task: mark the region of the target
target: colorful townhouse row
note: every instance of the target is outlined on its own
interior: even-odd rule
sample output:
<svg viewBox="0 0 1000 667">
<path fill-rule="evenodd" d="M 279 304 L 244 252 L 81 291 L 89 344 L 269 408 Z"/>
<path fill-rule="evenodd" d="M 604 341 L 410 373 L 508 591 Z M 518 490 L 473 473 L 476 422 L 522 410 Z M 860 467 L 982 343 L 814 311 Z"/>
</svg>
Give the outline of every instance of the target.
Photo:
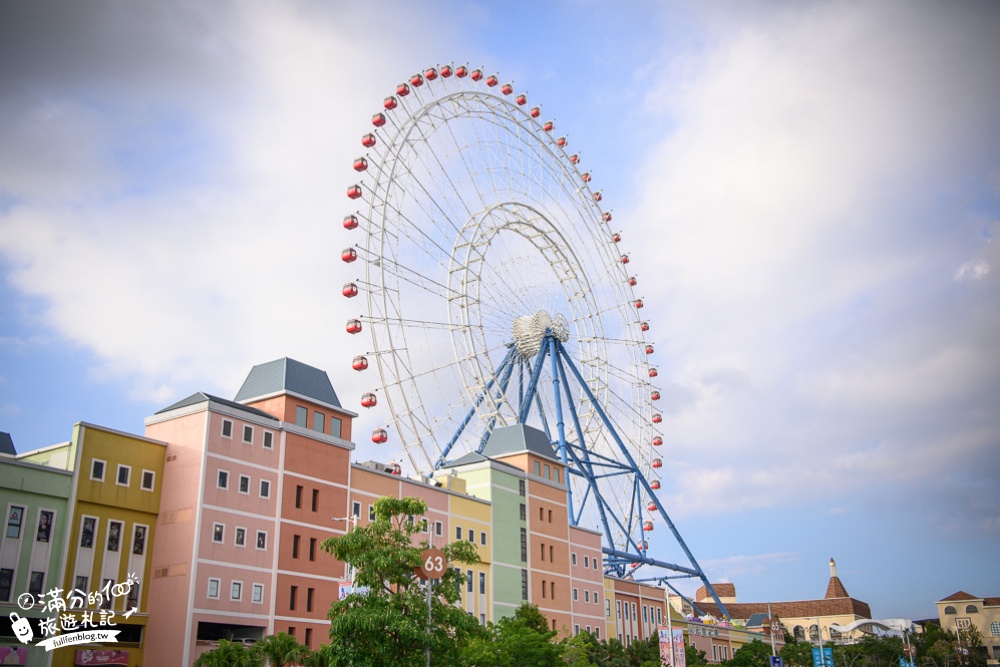
<svg viewBox="0 0 1000 667">
<path fill-rule="evenodd" d="M 250 643 L 272 633 L 287 632 L 314 650 L 328 638 L 327 611 L 334 600 L 354 583 L 350 569 L 319 549 L 323 540 L 372 521 L 374 500 L 382 496 L 423 498 L 428 507 L 424 531 L 416 536 L 436 544 L 463 539 L 476 544 L 483 562 L 466 568 L 461 606 L 483 624 L 511 614 L 524 600 L 534 603 L 561 636 L 586 631 L 627 644 L 656 635 L 671 610 L 671 622 L 716 661 L 728 659 L 741 644 L 764 635 L 750 628 L 685 619 L 680 599 L 667 600 L 664 588 L 603 576 L 600 533 L 568 524 L 566 471 L 542 432 L 520 424 L 495 430 L 482 454 L 467 454 L 431 478 L 409 479 L 380 463 L 351 461 L 353 412 L 342 408 L 326 372 L 288 358 L 255 366 L 232 401 L 199 392 L 148 417 L 142 436 L 78 422 L 69 442 L 20 455 L 0 455 L 0 484 L 7 521 L 0 545 L 0 651 L 7 664 L 56 665 L 116 664 L 147 667 L 189 665 L 223 638 Z M 56 588 L 69 604 L 72 590 L 84 598 L 56 618 L 64 633 L 85 624 L 117 630 L 117 641 L 47 650 L 18 641 L 11 614 L 26 618 L 37 641 L 53 611 L 44 605 Z M 19 603 L 26 592 L 38 603 L 27 609 Z"/>
</svg>

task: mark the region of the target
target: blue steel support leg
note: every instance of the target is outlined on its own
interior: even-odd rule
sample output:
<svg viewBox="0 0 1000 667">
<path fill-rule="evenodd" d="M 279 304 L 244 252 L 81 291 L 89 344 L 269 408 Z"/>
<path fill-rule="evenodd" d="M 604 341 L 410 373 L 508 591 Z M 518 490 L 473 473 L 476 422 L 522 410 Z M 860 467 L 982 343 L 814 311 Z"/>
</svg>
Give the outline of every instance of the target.
<svg viewBox="0 0 1000 667">
<path fill-rule="evenodd" d="M 498 376 L 508 366 L 513 362 L 516 349 L 512 346 L 507 353 L 494 373 L 493 376 L 477 397 L 473 408 L 469 410 L 456 432 L 446 445 L 434 466 L 435 470 L 439 468 L 446 462 L 449 453 L 462 434 L 474 415 L 476 411 L 490 391 Z"/>
<path fill-rule="evenodd" d="M 558 448 L 557 453 L 564 466 L 567 464 L 567 447 L 562 407 L 562 399 L 558 369 L 558 356 L 555 345 L 556 341 L 555 336 L 550 335 L 546 337 L 549 350 L 553 388 L 553 395 L 556 414 L 558 439 Z M 568 475 L 564 473 L 567 490 L 567 505 L 571 514 L 570 518 L 571 524 L 575 525 L 575 519 L 573 515 L 573 506 L 572 486 L 569 482 Z"/>
<path fill-rule="evenodd" d="M 618 446 L 621 453 L 628 461 L 636 473 L 636 477 L 650 497 L 656 496 L 644 476 L 640 472 L 636 463 L 602 408 L 596 399 L 573 362 L 567 355 L 563 355 L 567 364 L 581 387 L 585 392 Z M 700 567 L 675 526 L 661 505 L 657 504 L 659 513 L 682 549 L 695 570 L 700 573 L 700 577 L 721 611 L 729 618 L 728 612 L 716 593 L 704 572 Z M 563 347 L 559 341 L 555 341 L 557 348 Z"/>
</svg>

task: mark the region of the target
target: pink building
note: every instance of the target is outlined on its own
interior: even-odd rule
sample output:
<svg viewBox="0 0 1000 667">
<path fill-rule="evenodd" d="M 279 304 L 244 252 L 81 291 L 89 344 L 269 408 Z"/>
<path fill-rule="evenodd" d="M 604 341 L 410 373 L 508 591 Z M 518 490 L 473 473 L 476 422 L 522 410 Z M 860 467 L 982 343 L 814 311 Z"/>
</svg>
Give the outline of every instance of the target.
<svg viewBox="0 0 1000 667">
<path fill-rule="evenodd" d="M 343 533 L 348 524 L 330 519 L 348 516 L 352 413 L 342 408 L 325 372 L 286 358 L 253 367 L 234 402 L 198 392 L 146 419 L 146 435 L 168 443 L 156 540 L 152 556 L 151 607 L 146 647 L 146 665 L 188 665 L 221 638 L 251 641 L 279 631 L 288 632 L 313 649 L 328 637 L 326 614 L 344 576 L 343 565 L 319 554 L 319 544 L 332 534 Z"/>
</svg>

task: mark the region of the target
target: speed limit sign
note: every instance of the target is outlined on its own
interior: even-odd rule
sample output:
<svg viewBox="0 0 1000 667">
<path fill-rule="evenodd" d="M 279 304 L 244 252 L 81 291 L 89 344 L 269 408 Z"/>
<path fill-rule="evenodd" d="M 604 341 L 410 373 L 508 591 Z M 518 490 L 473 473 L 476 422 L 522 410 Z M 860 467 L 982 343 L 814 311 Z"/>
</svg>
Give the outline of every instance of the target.
<svg viewBox="0 0 1000 667">
<path fill-rule="evenodd" d="M 432 548 L 421 552 L 421 565 L 415 571 L 418 577 L 423 580 L 440 578 L 446 571 L 448 564 L 447 560 L 443 553 L 440 549 Z"/>
</svg>

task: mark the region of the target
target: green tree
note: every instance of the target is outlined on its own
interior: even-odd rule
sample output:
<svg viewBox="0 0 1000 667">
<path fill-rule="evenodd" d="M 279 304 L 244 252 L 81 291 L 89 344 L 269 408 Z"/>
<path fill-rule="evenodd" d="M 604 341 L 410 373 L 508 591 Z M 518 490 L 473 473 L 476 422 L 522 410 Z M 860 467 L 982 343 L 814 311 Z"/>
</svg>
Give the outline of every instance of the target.
<svg viewBox="0 0 1000 667">
<path fill-rule="evenodd" d="M 414 547 L 414 535 L 421 530 L 421 522 L 411 520 L 426 513 L 426 504 L 420 499 L 381 497 L 374 504 L 375 520 L 367 526 L 359 526 L 342 536 L 330 538 L 322 544 L 323 549 L 355 569 L 354 586 L 368 590 L 354 593 L 333 603 L 330 612 L 330 667 L 422 667 L 425 663 L 425 650 L 429 646 L 436 666 L 457 665 L 460 652 L 466 643 L 483 632 L 476 620 L 458 606 L 465 578 L 460 571 L 449 568 L 432 588 L 430 631 L 428 635 L 428 605 L 426 589 L 414 575 L 414 571 L 421 563 L 420 553 L 427 543 Z M 478 550 L 470 542 L 458 541 L 441 548 L 450 563 L 471 564 L 479 562 Z"/>
<path fill-rule="evenodd" d="M 742 646 L 735 652 L 730 660 L 722 662 L 728 667 L 768 667 L 771 655 L 771 647 L 758 639 L 754 640 Z"/>
<path fill-rule="evenodd" d="M 786 644 L 781 650 L 780 654 L 785 664 L 791 667 L 813 667 L 812 645 L 808 642 L 802 641 L 794 641 Z"/>
<path fill-rule="evenodd" d="M 687 667 L 700 667 L 708 665 L 706 654 L 706 652 L 690 644 L 685 644 L 685 657 Z"/>
<path fill-rule="evenodd" d="M 301 663 L 309 651 L 304 645 L 298 643 L 294 637 L 284 632 L 280 632 L 275 635 L 269 635 L 252 645 L 250 651 L 261 657 L 263 662 L 270 667 L 286 667 L 290 665 Z"/>
<path fill-rule="evenodd" d="M 659 643 L 658 634 L 654 634 L 644 640 L 639 640 L 631 642 L 629 646 L 625 648 L 625 653 L 632 667 L 660 667 Z"/>
<path fill-rule="evenodd" d="M 564 639 L 561 643 L 563 647 L 563 660 L 568 667 L 597 667 L 597 657 L 602 649 L 601 644 L 591 632 L 582 632 L 575 636 Z"/>
<path fill-rule="evenodd" d="M 195 660 L 194 667 L 262 667 L 262 658 L 249 650 L 241 643 L 220 639 L 217 647 L 202 654 Z"/>
<path fill-rule="evenodd" d="M 978 628 L 974 626 L 969 626 L 971 627 L 958 630 L 958 648 L 957 654 L 959 667 L 985 667 L 988 659 L 988 653 L 986 647 L 984 646 L 982 636 Z"/>
<path fill-rule="evenodd" d="M 313 651 L 309 651 L 303 658 L 301 663 L 303 667 L 330 667 L 333 663 L 333 656 L 330 644 L 322 644 L 319 648 Z"/>
<path fill-rule="evenodd" d="M 556 632 L 549 630 L 545 618 L 534 605 L 524 603 L 515 612 L 514 616 L 502 618 L 499 622 L 490 625 L 485 635 L 471 639 L 461 650 L 461 663 L 467 667 L 561 667 L 563 646 L 552 642 Z"/>
</svg>

